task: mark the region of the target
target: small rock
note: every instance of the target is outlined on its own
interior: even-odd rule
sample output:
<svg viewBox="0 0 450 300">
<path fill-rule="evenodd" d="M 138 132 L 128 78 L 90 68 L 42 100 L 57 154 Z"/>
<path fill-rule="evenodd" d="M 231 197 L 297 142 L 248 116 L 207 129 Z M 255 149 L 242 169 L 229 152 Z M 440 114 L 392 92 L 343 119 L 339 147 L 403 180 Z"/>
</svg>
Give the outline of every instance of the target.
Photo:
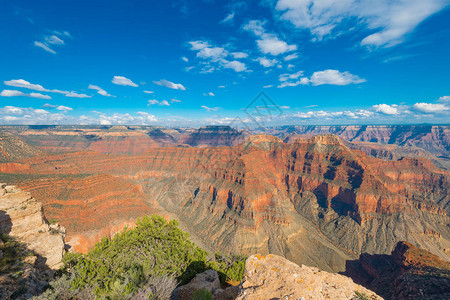
<svg viewBox="0 0 450 300">
<path fill-rule="evenodd" d="M 193 280 L 189 283 L 183 286 L 178 287 L 173 294 L 174 299 L 185 300 L 191 300 L 194 292 L 198 290 L 205 289 L 211 292 L 212 294 L 221 287 L 218 275 L 215 270 L 208 270 L 200 274 L 197 274 Z"/>
</svg>

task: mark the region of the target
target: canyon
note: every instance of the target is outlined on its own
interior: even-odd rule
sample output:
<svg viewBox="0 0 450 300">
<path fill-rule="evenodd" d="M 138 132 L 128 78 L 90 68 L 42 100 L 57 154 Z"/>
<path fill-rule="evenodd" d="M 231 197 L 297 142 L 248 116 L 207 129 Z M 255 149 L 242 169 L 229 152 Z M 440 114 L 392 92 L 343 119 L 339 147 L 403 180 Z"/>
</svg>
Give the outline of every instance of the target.
<svg viewBox="0 0 450 300">
<path fill-rule="evenodd" d="M 303 135 L 296 132 L 284 134 L 271 128 L 273 136 L 240 131 L 224 126 L 195 129 L 181 129 L 130 127 L 64 127 L 34 128 L 23 126 L 8 130 L 40 153 L 0 164 L 0 180 L 14 184 L 31 193 L 43 204 L 46 217 L 59 223 L 67 229 L 66 241 L 74 250 L 85 252 L 103 236 L 112 235 L 126 225 L 131 226 L 139 216 L 155 213 L 179 220 L 182 228 L 188 231 L 195 242 L 213 251 L 272 254 L 282 255 L 295 263 L 318 267 L 326 271 L 345 271 L 346 261 L 357 259 L 360 254 L 389 254 L 401 239 L 427 250 L 444 260 L 449 260 L 450 247 L 449 210 L 449 173 L 427 158 L 445 157 L 448 146 L 448 127 L 440 126 L 419 136 L 414 128 L 407 134 L 401 134 L 390 127 L 366 130 L 382 135 L 390 131 L 391 137 L 375 143 L 370 134 L 362 133 L 353 141 L 359 129 L 348 126 L 336 135 Z M 362 142 L 386 152 L 368 156 Z M 400 153 L 407 149 L 415 154 L 408 158 Z M 338 137 L 346 132 L 347 140 Z"/>
</svg>

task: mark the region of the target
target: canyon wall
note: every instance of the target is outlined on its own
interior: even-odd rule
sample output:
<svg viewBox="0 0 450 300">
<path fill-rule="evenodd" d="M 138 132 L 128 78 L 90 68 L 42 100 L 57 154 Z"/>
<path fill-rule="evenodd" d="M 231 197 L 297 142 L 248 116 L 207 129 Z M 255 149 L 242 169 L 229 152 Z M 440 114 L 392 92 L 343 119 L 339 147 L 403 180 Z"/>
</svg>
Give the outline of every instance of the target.
<svg viewBox="0 0 450 300">
<path fill-rule="evenodd" d="M 93 152 L 78 152 L 31 158 L 18 162 L 23 168 L 15 167 L 11 172 L 25 178 L 31 174 L 39 179 L 21 179 L 20 186 L 48 199 L 49 214 L 68 228 L 81 228 L 74 235 L 93 242 L 103 227 L 108 228 L 110 220 L 90 223 L 89 217 L 101 220 L 111 212 L 117 212 L 116 220 L 128 221 L 150 212 L 156 212 L 178 218 L 194 237 L 217 250 L 247 253 L 273 253 L 282 255 L 295 262 L 315 266 L 331 271 L 343 270 L 347 259 L 355 259 L 361 253 L 390 253 L 398 241 L 405 240 L 430 251 L 443 259 L 447 259 L 450 247 L 449 212 L 449 174 L 424 158 L 406 158 L 396 161 L 386 161 L 367 156 L 360 151 L 351 149 L 333 134 L 297 140 L 288 144 L 273 136 L 253 135 L 237 146 L 206 148 L 169 147 L 148 149 L 146 153 L 125 156 L 109 155 Z M 126 186 L 116 197 L 105 197 L 101 191 Z M 79 184 L 88 188 L 78 188 L 77 194 L 64 198 L 66 185 L 69 191 Z M 88 182 L 103 176 L 112 176 L 99 182 L 96 188 L 90 189 Z M 103 209 L 86 210 L 87 203 L 95 203 Z M 64 216 L 84 214 L 88 212 L 85 217 L 68 219 Z M 130 189 L 138 194 L 129 196 Z M 83 242 L 87 248 L 92 242 Z M 120 183 L 111 185 L 113 179 Z"/>
</svg>

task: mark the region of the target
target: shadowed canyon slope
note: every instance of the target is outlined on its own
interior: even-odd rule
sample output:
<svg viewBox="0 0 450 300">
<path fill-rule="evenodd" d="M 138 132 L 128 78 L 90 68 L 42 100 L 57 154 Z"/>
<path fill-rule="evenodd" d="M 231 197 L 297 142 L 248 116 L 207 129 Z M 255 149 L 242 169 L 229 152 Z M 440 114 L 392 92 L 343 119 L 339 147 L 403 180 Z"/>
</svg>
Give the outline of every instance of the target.
<svg viewBox="0 0 450 300">
<path fill-rule="evenodd" d="M 398 241 L 406 240 L 447 260 L 450 247 L 449 210 L 449 174 L 424 158 L 406 158 L 396 161 L 385 161 L 368 156 L 360 151 L 348 148 L 340 139 L 333 135 L 318 136 L 286 144 L 276 137 L 263 135 L 248 137 L 245 142 L 233 147 L 199 148 L 174 147 L 152 148 L 140 155 L 118 156 L 89 152 L 68 153 L 20 160 L 21 168 L 2 171 L 12 178 L 21 178 L 19 185 L 33 193 L 55 219 L 67 228 L 67 238 L 70 244 L 71 228 L 80 228 L 71 238 L 83 239 L 83 247 L 88 247 L 105 231 L 111 231 L 108 214 L 116 211 L 115 224 L 123 224 L 150 211 L 171 214 L 187 225 L 191 235 L 216 249 L 249 253 L 259 252 L 280 254 L 296 262 L 336 271 L 344 269 L 346 260 L 355 258 L 362 253 L 390 253 Z M 89 213 L 79 209 L 91 206 Z"/>
</svg>

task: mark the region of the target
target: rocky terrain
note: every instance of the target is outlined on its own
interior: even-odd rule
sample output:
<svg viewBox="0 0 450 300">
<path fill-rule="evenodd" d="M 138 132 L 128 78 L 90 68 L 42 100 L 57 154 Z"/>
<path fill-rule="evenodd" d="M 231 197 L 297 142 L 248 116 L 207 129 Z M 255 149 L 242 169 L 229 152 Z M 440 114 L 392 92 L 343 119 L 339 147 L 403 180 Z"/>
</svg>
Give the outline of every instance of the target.
<svg viewBox="0 0 450 300">
<path fill-rule="evenodd" d="M 373 255 L 367 254 L 362 254 L 358 260 L 350 261 L 347 262 L 346 270 L 344 274 L 351 277 L 356 282 L 363 285 L 372 290 L 375 291 L 386 299 L 450 299 L 450 263 L 424 250 L 405 242 L 399 242 L 390 255 L 385 255 L 377 254 Z"/>
<path fill-rule="evenodd" d="M 21 159 L 38 155 L 42 153 L 42 151 L 38 149 L 31 146 L 20 138 L 10 132 L 0 131 L 0 162 L 12 162 Z"/>
<path fill-rule="evenodd" d="M 430 159 L 438 166 L 443 168 L 450 169 L 450 126 L 446 125 L 362 125 L 360 126 L 284 126 L 268 128 L 256 129 L 254 133 L 262 133 L 274 135 L 281 138 L 286 142 L 292 142 L 299 138 L 309 137 L 322 134 L 332 133 L 349 142 L 348 146 L 353 149 L 358 149 L 366 153 L 375 157 L 390 160 L 395 160 L 404 156 L 421 157 L 425 157 Z"/>
<path fill-rule="evenodd" d="M 449 216 L 449 177 L 447 172 L 434 166 L 430 161 L 422 158 L 406 158 L 396 161 L 379 160 L 347 147 L 340 139 L 333 135 L 318 136 L 289 143 L 282 142 L 278 137 L 255 135 L 248 138 L 245 142 L 233 147 L 174 147 L 152 148 L 143 154 L 123 156 L 86 152 L 59 154 L 22 160 L 13 167 L 4 165 L 2 174 L 47 201 L 44 205 L 50 216 L 68 228 L 68 241 L 79 250 L 86 250 L 105 233 L 115 232 L 110 222 L 114 219 L 118 225 L 132 222 L 133 218 L 151 211 L 169 215 L 178 219 L 195 239 L 217 250 L 245 253 L 275 253 L 286 257 L 295 262 L 319 267 L 327 271 L 344 271 L 346 259 L 356 259 L 360 253 L 390 253 L 398 241 L 404 240 L 426 249 L 447 260 L 450 247 Z M 92 208 L 81 212 L 79 207 Z"/>
<path fill-rule="evenodd" d="M 0 298 L 5 299 L 28 299 L 37 294 L 41 293 L 51 278 L 54 270 L 60 267 L 65 248 L 64 239 L 65 229 L 57 224 L 49 224 L 45 218 L 41 202 L 36 201 L 29 193 L 25 192 L 14 186 L 9 186 L 0 183 Z"/>
<path fill-rule="evenodd" d="M 2 126 L 0 131 L 10 135 L 19 137 L 25 140 L 30 144 L 41 150 L 51 152 L 69 152 L 89 150 L 107 154 L 139 154 L 147 151 L 152 148 L 172 146 L 189 147 L 224 146 L 228 146 L 237 144 L 242 141 L 247 134 L 243 131 L 234 129 L 227 126 L 206 126 L 198 129 L 188 128 L 167 128 L 155 126 L 18 126 L 12 127 Z"/>
<path fill-rule="evenodd" d="M 341 275 L 324 272 L 316 268 L 309 267 L 304 265 L 299 266 L 287 260 L 282 257 L 270 254 L 266 256 L 257 254 L 249 257 L 246 262 L 244 277 L 241 283 L 237 300 L 272 299 L 351 299 L 358 295 L 363 295 L 369 299 L 383 299 L 373 292 L 363 287 L 356 284 L 349 278 Z"/>
</svg>

